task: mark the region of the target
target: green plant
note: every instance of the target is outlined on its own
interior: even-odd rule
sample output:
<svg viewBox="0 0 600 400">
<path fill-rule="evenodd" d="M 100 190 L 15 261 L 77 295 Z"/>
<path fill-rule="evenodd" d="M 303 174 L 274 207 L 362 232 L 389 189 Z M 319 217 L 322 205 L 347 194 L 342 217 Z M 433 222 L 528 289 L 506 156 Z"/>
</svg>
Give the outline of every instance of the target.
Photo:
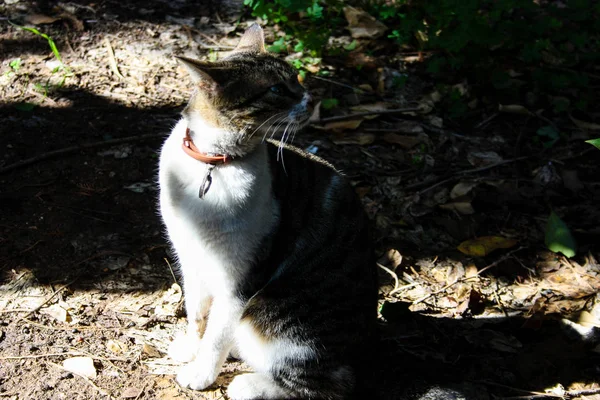
<svg viewBox="0 0 600 400">
<path fill-rule="evenodd" d="M 62 81 L 56 86 L 62 86 L 67 78 L 73 75 L 69 67 L 63 63 L 62 58 L 58 49 L 54 41 L 51 37 L 46 34 L 41 32 L 35 28 L 31 27 L 21 26 L 13 23 L 9 21 L 9 23 L 18 29 L 30 32 L 45 39 L 47 42 L 52 52 L 59 64 L 51 73 L 63 72 Z"/>
<path fill-rule="evenodd" d="M 14 72 L 18 72 L 18 71 L 20 68 L 22 60 L 19 58 L 15 58 L 17 59 L 14 59 L 9 62 L 9 66 Z"/>
<path fill-rule="evenodd" d="M 289 46 L 296 52 L 304 52 L 312 56 L 320 56 L 325 45 L 330 37 L 332 30 L 343 22 L 341 15 L 342 9 L 342 3 L 331 0 L 324 1 L 312 0 L 276 0 L 272 1 L 262 0 L 244 0 L 244 4 L 251 9 L 253 15 L 280 25 L 287 34 L 285 38 L 278 39 L 271 47 L 271 51 L 280 52 L 285 51 Z"/>
</svg>

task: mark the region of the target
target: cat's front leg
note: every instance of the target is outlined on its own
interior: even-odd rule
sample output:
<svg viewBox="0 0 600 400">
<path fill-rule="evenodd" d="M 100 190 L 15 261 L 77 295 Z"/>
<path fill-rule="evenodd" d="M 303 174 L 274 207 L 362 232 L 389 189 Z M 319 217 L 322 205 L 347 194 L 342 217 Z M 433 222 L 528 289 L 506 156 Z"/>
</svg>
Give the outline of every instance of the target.
<svg viewBox="0 0 600 400">
<path fill-rule="evenodd" d="M 239 322 L 243 308 L 239 301 L 224 297 L 222 298 L 216 297 L 213 301 L 210 313 L 208 319 L 205 333 L 200 343 L 195 359 L 181 368 L 177 376 L 178 383 L 182 386 L 197 390 L 204 389 L 209 386 L 215 381 L 226 358 L 233 345 L 235 330 Z"/>
<path fill-rule="evenodd" d="M 198 287 L 186 291 L 185 303 L 188 323 L 186 331 L 177 335 L 169 346 L 168 353 L 173 360 L 180 362 L 188 362 L 192 361 L 200 350 L 201 337 L 203 336 L 205 330 L 207 318 L 213 298 L 207 294 L 207 291 Z"/>
</svg>

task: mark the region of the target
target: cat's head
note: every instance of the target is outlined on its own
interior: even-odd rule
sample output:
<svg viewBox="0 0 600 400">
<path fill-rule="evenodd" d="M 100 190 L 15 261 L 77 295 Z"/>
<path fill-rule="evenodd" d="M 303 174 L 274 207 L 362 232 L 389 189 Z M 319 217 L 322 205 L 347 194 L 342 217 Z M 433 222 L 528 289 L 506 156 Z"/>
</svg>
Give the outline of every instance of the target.
<svg viewBox="0 0 600 400">
<path fill-rule="evenodd" d="M 312 112 L 310 96 L 299 82 L 296 70 L 286 62 L 271 55 L 265 50 L 263 29 L 255 23 L 245 32 L 237 46 L 232 53 L 222 60 L 211 62 L 178 57 L 191 75 L 196 89 L 183 114 L 189 119 L 200 118 L 212 127 L 220 128 L 240 146 L 256 143 L 274 134 L 282 134 L 288 136 L 306 124 Z"/>
</svg>

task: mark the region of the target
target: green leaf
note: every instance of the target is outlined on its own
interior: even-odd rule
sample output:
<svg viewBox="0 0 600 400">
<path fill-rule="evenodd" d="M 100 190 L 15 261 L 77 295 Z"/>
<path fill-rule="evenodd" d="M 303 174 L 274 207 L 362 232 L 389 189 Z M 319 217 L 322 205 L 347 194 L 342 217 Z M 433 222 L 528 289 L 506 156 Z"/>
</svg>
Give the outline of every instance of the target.
<svg viewBox="0 0 600 400">
<path fill-rule="evenodd" d="M 560 139 L 560 135 L 558 131 L 552 126 L 548 125 L 541 128 L 537 130 L 536 134 L 541 137 L 548 139 L 542 140 L 544 148 L 550 148 Z"/>
<path fill-rule="evenodd" d="M 327 99 L 322 99 L 321 102 L 321 107 L 327 110 L 337 107 L 339 103 L 338 99 L 333 98 L 329 98 Z"/>
<path fill-rule="evenodd" d="M 344 46 L 344 49 L 348 51 L 350 51 L 355 50 L 358 44 L 356 40 L 353 40 L 352 42 Z"/>
<path fill-rule="evenodd" d="M 576 242 L 566 224 L 553 212 L 551 212 L 546 225 L 545 239 L 545 243 L 549 250 L 556 253 L 561 253 L 570 258 L 576 254 Z"/>
<path fill-rule="evenodd" d="M 281 37 L 270 46 L 266 49 L 270 52 L 279 53 L 283 52 L 287 50 L 287 47 L 285 43 L 285 38 Z"/>
<path fill-rule="evenodd" d="M 600 138 L 596 138 L 598 139 L 593 139 L 585 141 L 585 142 L 590 144 L 594 146 L 599 149 L 600 149 Z"/>
<path fill-rule="evenodd" d="M 9 63 L 9 67 L 15 71 L 16 72 L 18 71 L 21 65 L 22 60 L 19 58 L 18 58 L 11 60 Z"/>
</svg>

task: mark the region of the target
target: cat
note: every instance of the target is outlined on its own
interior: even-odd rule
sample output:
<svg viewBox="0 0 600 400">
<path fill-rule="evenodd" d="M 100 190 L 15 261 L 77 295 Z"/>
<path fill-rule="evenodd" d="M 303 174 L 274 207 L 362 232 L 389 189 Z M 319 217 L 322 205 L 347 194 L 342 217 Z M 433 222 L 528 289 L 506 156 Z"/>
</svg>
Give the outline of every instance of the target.
<svg viewBox="0 0 600 400">
<path fill-rule="evenodd" d="M 377 282 L 367 217 L 358 198 L 346 180 L 326 161 L 283 143 L 307 123 L 312 112 L 311 97 L 299 82 L 293 66 L 265 52 L 263 29 L 255 23 L 243 35 L 238 45 L 228 57 L 216 62 L 200 61 L 182 57 L 178 58 L 193 79 L 195 89 L 181 119 L 176 125 L 162 147 L 159 165 L 160 211 L 182 273 L 188 324 L 186 333 L 176 337 L 169 348 L 169 356 L 182 363 L 176 379 L 181 386 L 201 390 L 213 384 L 230 352 L 244 360 L 255 372 L 236 376 L 227 389 L 230 399 L 346 399 L 353 395 L 361 368 L 367 365 L 376 336 Z M 264 139 L 274 133 L 283 137 L 279 143 Z"/>
</svg>

